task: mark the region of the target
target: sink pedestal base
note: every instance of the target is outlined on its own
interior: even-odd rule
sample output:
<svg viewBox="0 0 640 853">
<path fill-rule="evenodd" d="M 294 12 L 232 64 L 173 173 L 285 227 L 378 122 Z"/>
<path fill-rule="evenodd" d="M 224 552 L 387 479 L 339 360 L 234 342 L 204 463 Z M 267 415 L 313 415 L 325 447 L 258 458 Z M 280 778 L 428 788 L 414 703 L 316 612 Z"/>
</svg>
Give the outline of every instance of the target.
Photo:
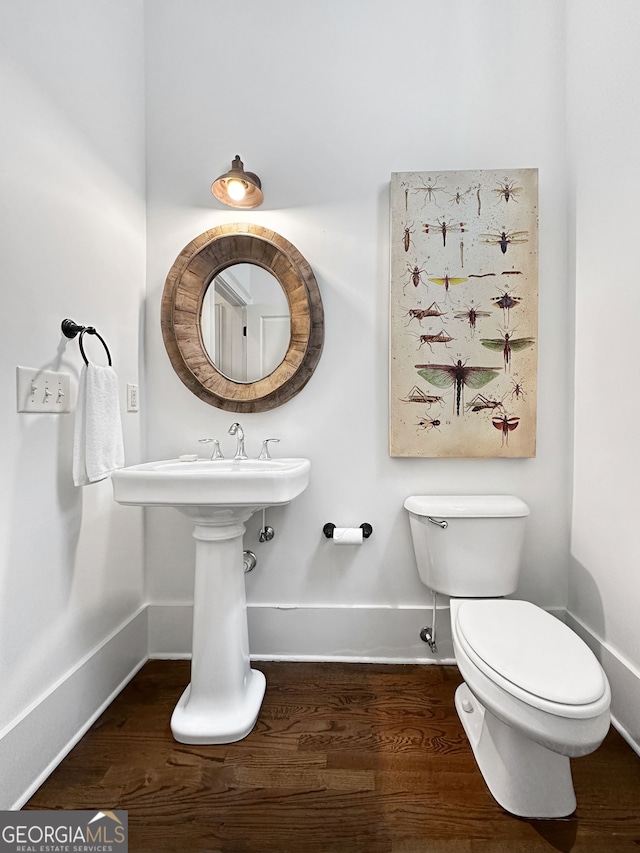
<svg viewBox="0 0 640 853">
<path fill-rule="evenodd" d="M 173 736 L 178 742 L 188 744 L 223 744 L 238 741 L 247 736 L 254 728 L 265 693 L 266 681 L 264 673 L 251 669 L 248 687 L 241 705 L 235 713 L 216 712 L 215 708 L 204 709 L 201 714 L 194 713 L 189 703 L 192 684 L 188 685 L 175 708 L 171 718 L 171 728 Z"/>
<path fill-rule="evenodd" d="M 222 512 L 219 518 L 209 510 L 207 517 L 198 517 L 197 507 L 190 507 L 187 513 L 195 522 L 196 553 L 191 681 L 178 702 L 171 719 L 171 730 L 176 741 L 192 744 L 218 744 L 235 742 L 247 736 L 254 727 L 265 692 L 266 680 L 263 674 L 250 668 L 242 537 L 245 531 L 244 522 L 255 510 L 247 510 L 244 518 L 240 521 L 236 512 L 232 518 Z"/>
</svg>

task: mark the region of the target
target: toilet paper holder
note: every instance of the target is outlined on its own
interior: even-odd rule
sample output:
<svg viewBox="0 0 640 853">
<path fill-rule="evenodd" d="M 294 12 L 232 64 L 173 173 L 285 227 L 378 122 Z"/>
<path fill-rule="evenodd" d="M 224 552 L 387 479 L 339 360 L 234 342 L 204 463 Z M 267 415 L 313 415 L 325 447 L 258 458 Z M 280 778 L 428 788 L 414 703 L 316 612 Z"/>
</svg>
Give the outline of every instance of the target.
<svg viewBox="0 0 640 853">
<path fill-rule="evenodd" d="M 333 523 L 326 523 L 323 527 L 323 532 L 326 538 L 330 539 L 333 538 L 333 534 L 335 529 L 337 525 Z M 363 539 L 368 539 L 372 535 L 373 529 L 372 525 L 368 523 L 364 523 L 359 526 L 363 533 Z"/>
</svg>

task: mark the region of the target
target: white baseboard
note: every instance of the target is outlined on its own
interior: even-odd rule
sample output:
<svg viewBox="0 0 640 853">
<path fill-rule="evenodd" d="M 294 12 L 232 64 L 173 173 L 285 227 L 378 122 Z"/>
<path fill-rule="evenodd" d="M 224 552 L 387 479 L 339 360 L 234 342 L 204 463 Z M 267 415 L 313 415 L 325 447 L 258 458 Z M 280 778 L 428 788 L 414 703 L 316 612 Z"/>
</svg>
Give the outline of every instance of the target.
<svg viewBox="0 0 640 853">
<path fill-rule="evenodd" d="M 20 809 L 79 740 L 108 705 L 147 660 L 147 606 L 145 605 L 114 631 L 4 729 L 0 733 L 0 809 Z"/>
<path fill-rule="evenodd" d="M 600 662 L 606 673 L 610 684 L 612 695 L 611 712 L 613 725 L 636 753 L 640 756 L 640 717 L 637 710 L 640 706 L 640 671 L 605 641 L 593 632 L 579 619 L 570 613 L 566 613 L 566 622 L 590 647 Z"/>
<path fill-rule="evenodd" d="M 432 607 L 320 606 L 279 607 L 274 605 L 251 605 L 247 607 L 251 655 L 252 660 L 329 661 L 388 663 L 454 663 L 451 639 L 448 607 L 437 608 L 437 654 L 432 655 L 427 645 L 419 637 L 420 629 L 432 623 Z M 188 658 L 191 650 L 192 607 L 189 603 L 149 604 L 149 657 L 154 658 Z"/>
<path fill-rule="evenodd" d="M 322 661 L 388 663 L 423 663 L 455 664 L 451 638 L 449 605 L 445 603 L 437 607 L 436 626 L 437 653 L 433 654 L 419 636 L 422 627 L 433 625 L 432 607 L 386 606 L 283 606 L 259 604 L 247 606 L 251 655 L 252 660 Z M 149 657 L 157 659 L 183 659 L 190 658 L 193 610 L 191 603 L 149 604 Z M 563 620 L 564 611 L 556 608 L 549 611 Z"/>
<path fill-rule="evenodd" d="M 148 607 L 148 649 L 149 657 L 153 659 L 182 659 L 191 658 L 193 614 L 193 605 L 188 603 L 151 604 Z"/>
<path fill-rule="evenodd" d="M 148 658 L 189 658 L 191 650 L 192 606 L 187 603 L 144 605 L 0 733 L 0 809 L 20 809 Z M 448 606 L 438 607 L 436 623 L 438 654 L 433 655 L 419 637 L 422 627 L 433 624 L 431 607 L 320 606 L 282 607 L 271 605 L 248 605 L 251 656 L 253 660 L 330 661 L 401 664 L 454 664 Z M 640 756 L 640 721 L 636 710 L 640 705 L 640 672 L 572 615 L 554 611 L 590 645 L 602 663 L 611 682 L 613 723 L 630 745 Z"/>
</svg>

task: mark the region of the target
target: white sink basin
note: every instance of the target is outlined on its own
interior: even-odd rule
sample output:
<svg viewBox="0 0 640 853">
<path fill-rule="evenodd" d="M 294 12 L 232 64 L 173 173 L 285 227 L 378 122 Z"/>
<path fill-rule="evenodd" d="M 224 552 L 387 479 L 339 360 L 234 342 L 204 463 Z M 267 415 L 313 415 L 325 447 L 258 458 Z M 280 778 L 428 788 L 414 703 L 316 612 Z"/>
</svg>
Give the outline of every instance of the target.
<svg viewBox="0 0 640 853">
<path fill-rule="evenodd" d="M 113 473 L 112 478 L 115 499 L 118 503 L 130 505 L 169 506 L 179 508 L 187 506 L 239 506 L 256 507 L 286 504 L 304 491 L 309 483 L 310 461 L 304 457 L 266 460 L 199 460 L 193 461 L 170 460 L 144 463 L 121 469 Z"/>
</svg>

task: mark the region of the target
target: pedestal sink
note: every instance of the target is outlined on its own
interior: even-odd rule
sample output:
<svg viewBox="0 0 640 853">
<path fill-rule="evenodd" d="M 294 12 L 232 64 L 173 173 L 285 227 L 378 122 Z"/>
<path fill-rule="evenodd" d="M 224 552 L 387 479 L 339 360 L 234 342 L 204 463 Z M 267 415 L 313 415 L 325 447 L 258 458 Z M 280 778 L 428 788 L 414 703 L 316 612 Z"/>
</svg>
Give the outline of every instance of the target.
<svg viewBox="0 0 640 853">
<path fill-rule="evenodd" d="M 246 522 L 255 511 L 269 506 L 287 504 L 308 486 L 310 463 L 307 458 L 260 460 L 172 460 L 145 463 L 118 470 L 112 476 L 115 501 L 125 505 L 170 506 L 187 515 L 193 522 L 196 553 L 191 681 L 180 698 L 171 718 L 172 733 L 178 742 L 202 744 L 228 743 L 243 739 L 255 725 L 266 687 L 264 674 L 250 668 L 242 541 Z"/>
</svg>

